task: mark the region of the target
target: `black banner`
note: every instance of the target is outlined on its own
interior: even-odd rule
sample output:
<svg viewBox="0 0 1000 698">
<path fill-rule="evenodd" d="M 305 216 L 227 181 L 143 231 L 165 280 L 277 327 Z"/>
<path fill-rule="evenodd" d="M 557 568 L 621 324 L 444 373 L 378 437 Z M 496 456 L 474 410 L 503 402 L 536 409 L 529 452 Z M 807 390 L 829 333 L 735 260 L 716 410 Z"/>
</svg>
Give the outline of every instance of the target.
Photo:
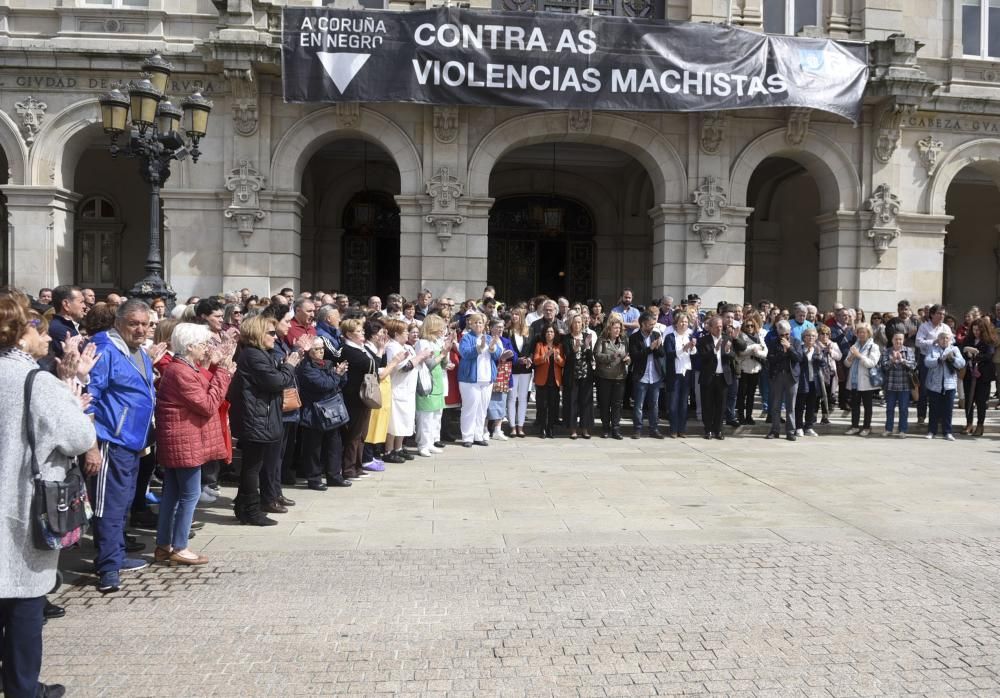
<svg viewBox="0 0 1000 698">
<path fill-rule="evenodd" d="M 858 121 L 868 73 L 867 47 L 863 44 L 761 34 L 731 27 L 704 23 L 679 23 L 598 16 L 476 11 L 445 7 L 415 12 L 286 8 L 283 12 L 282 55 L 284 99 L 289 102 L 397 102 L 633 111 L 703 111 L 766 107 L 806 107 L 830 112 Z"/>
</svg>

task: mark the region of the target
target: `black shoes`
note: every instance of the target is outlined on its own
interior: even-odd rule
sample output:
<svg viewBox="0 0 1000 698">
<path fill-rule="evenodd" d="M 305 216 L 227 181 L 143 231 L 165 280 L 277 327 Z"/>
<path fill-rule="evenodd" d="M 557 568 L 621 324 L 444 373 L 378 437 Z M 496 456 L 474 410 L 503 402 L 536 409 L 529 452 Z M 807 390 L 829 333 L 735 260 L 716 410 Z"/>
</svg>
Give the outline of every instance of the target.
<svg viewBox="0 0 1000 698">
<path fill-rule="evenodd" d="M 145 544 L 139 541 L 131 536 L 126 536 L 125 551 L 128 553 L 142 552 L 145 548 Z"/>
<path fill-rule="evenodd" d="M 652 438 L 663 440 L 661 439 L 664 439 L 664 436 L 660 431 L 656 430 L 649 433 Z"/>
<path fill-rule="evenodd" d="M 156 530 L 158 527 L 158 515 L 148 509 L 137 511 L 131 513 L 129 519 L 132 527 L 151 530 Z"/>
<path fill-rule="evenodd" d="M 741 423 L 737 420 L 727 420 L 726 425 L 731 427 L 733 428 L 737 428 L 741 426 Z"/>
<path fill-rule="evenodd" d="M 310 490 L 319 491 L 325 491 L 329 488 L 327 485 L 321 482 L 308 482 L 306 487 Z"/>
<path fill-rule="evenodd" d="M 353 484 L 350 480 L 346 479 L 339 479 L 341 480 L 333 479 L 328 479 L 327 483 L 327 487 L 349 487 Z"/>
<path fill-rule="evenodd" d="M 484 440 L 477 440 L 473 442 L 473 444 L 479 446 L 489 446 L 488 442 Z"/>
<path fill-rule="evenodd" d="M 382 459 L 384 463 L 399 464 L 405 463 L 406 459 L 397 451 L 393 451 L 386 455 Z"/>
<path fill-rule="evenodd" d="M 36 698 L 62 698 L 65 694 L 65 686 L 58 684 L 51 684 L 47 685 L 39 683 L 36 695 Z"/>
<path fill-rule="evenodd" d="M 266 513 L 270 513 L 283 514 L 288 512 L 288 509 L 278 501 L 274 501 L 262 503 L 261 510 Z"/>
<path fill-rule="evenodd" d="M 415 459 L 414 455 L 404 449 L 400 449 L 397 453 L 406 461 L 410 461 Z"/>
<path fill-rule="evenodd" d="M 775 432 L 769 432 L 766 437 L 766 439 L 775 439 L 779 437 L 779 435 Z"/>
<path fill-rule="evenodd" d="M 795 441 L 798 439 L 797 438 L 795 434 L 787 434 L 786 439 L 789 441 Z"/>
<path fill-rule="evenodd" d="M 445 448 L 445 444 L 444 443 L 440 441 L 436 441 L 433 445 L 437 448 L 441 449 Z"/>
<path fill-rule="evenodd" d="M 279 503 L 286 507 L 295 506 L 296 502 L 293 500 L 284 496 L 285 495 L 281 495 L 276 499 Z"/>
<path fill-rule="evenodd" d="M 702 437 L 706 440 L 711 440 L 712 438 L 712 433 L 710 432 L 705 432 L 704 436 Z"/>
<path fill-rule="evenodd" d="M 632 435 L 631 439 L 640 439 L 641 437 L 641 430 L 635 430 Z"/>
<path fill-rule="evenodd" d="M 613 429 L 611 433 L 611 437 L 616 440 L 621 440 L 624 438 L 620 431 L 617 429 Z"/>
<path fill-rule="evenodd" d="M 56 605 L 46 600 L 46 602 L 43 611 L 43 617 L 47 620 L 61 618 L 65 616 L 66 612 L 64 608 Z"/>
<path fill-rule="evenodd" d="M 753 426 L 757 423 L 756 422 L 752 417 L 746 417 L 740 422 L 744 425 Z"/>
<path fill-rule="evenodd" d="M 713 435 L 715 440 L 724 440 L 725 438 L 724 434 L 722 432 L 718 432 Z"/>
</svg>

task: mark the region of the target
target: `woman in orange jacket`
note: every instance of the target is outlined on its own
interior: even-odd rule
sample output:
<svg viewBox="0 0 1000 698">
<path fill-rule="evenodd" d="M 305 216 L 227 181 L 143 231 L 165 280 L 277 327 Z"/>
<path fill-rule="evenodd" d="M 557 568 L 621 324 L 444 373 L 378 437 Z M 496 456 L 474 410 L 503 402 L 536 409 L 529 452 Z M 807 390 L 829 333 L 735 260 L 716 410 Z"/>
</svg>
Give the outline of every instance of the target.
<svg viewBox="0 0 1000 698">
<path fill-rule="evenodd" d="M 552 324 L 543 329 L 541 337 L 536 344 L 533 358 L 534 380 L 536 387 L 536 404 L 539 424 L 541 429 L 541 438 L 554 438 L 553 430 L 558 411 L 559 393 L 562 382 L 563 367 L 565 363 L 562 347 L 556 341 L 556 329 Z"/>
</svg>

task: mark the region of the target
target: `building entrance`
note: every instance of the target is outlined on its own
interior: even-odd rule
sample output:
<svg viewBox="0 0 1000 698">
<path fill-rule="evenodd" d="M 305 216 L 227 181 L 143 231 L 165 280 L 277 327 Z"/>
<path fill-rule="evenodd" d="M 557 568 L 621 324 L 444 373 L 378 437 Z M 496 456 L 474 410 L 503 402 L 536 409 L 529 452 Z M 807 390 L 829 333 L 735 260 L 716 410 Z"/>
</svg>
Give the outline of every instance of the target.
<svg viewBox="0 0 1000 698">
<path fill-rule="evenodd" d="M 498 200 L 490 212 L 489 237 L 488 282 L 496 287 L 498 297 L 510 303 L 542 294 L 552 297 L 565 296 L 574 300 L 586 300 L 592 296 L 594 262 L 593 217 L 585 206 L 564 196 L 508 196 Z"/>
</svg>

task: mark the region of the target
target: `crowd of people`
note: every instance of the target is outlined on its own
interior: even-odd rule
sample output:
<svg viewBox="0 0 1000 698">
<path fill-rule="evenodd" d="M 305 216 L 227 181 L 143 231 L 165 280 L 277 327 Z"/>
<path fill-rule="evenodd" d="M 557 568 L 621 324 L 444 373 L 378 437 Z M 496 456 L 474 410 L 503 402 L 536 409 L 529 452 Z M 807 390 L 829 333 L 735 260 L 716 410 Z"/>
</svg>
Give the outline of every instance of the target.
<svg viewBox="0 0 1000 698">
<path fill-rule="evenodd" d="M 33 449 L 47 479 L 59 479 L 76 458 L 88 480 L 97 589 L 104 594 L 120 590 L 122 573 L 146 567 L 141 544 L 126 528 L 155 530 L 154 563 L 202 566 L 208 559 L 188 546 L 197 529 L 196 505 L 216 502 L 227 477 L 237 486 L 232 513 L 241 525 L 269 526 L 295 505 L 291 488 L 345 488 L 388 468 L 441 453 L 446 444 L 472 449 L 533 434 L 542 439 L 688 438 L 693 417 L 704 439 L 722 440 L 736 428 L 765 420 L 767 439 L 813 437 L 838 408 L 851 418 L 847 434 L 870 435 L 876 399 L 887 407 L 882 436 L 907 436 L 911 402 L 925 437 L 953 440 L 952 415 L 956 402 L 965 413 L 964 435 L 981 437 L 996 371 L 1000 302 L 991 317 L 972 307 L 959 322 L 938 304 L 915 309 L 904 299 L 893 312 L 871 313 L 838 305 L 823 313 L 806 301 L 782 309 L 769 301 L 704 308 L 697 294 L 637 306 L 629 288 L 608 308 L 599 300 L 577 302 L 540 296 L 525 302 L 502 303 L 488 286 L 480 298 L 455 301 L 424 290 L 411 302 L 397 294 L 353 300 L 342 294 L 285 290 L 271 297 L 256 297 L 249 289 L 169 306 L 163 298 L 149 303 L 112 294 L 98 302 L 93 290 L 61 285 L 32 297 L 13 288 L 0 293 L 0 404 L 4 404 L 4 443 L 22 445 L 0 453 L 0 516 L 0 541 L 7 564 L 0 570 L 4 688 L 9 696 L 61 695 L 59 687 L 38 687 L 42 620 L 62 613 L 44 599 L 55 583 L 58 552 L 37 550 L 30 537 L 31 456 L 23 435 L 30 425 L 38 436 Z M 25 376 L 40 367 L 34 396 L 26 403 Z M 631 413 L 631 430 L 626 433 L 622 416 Z M 528 423 L 529 403 L 535 402 L 534 422 Z"/>
</svg>

